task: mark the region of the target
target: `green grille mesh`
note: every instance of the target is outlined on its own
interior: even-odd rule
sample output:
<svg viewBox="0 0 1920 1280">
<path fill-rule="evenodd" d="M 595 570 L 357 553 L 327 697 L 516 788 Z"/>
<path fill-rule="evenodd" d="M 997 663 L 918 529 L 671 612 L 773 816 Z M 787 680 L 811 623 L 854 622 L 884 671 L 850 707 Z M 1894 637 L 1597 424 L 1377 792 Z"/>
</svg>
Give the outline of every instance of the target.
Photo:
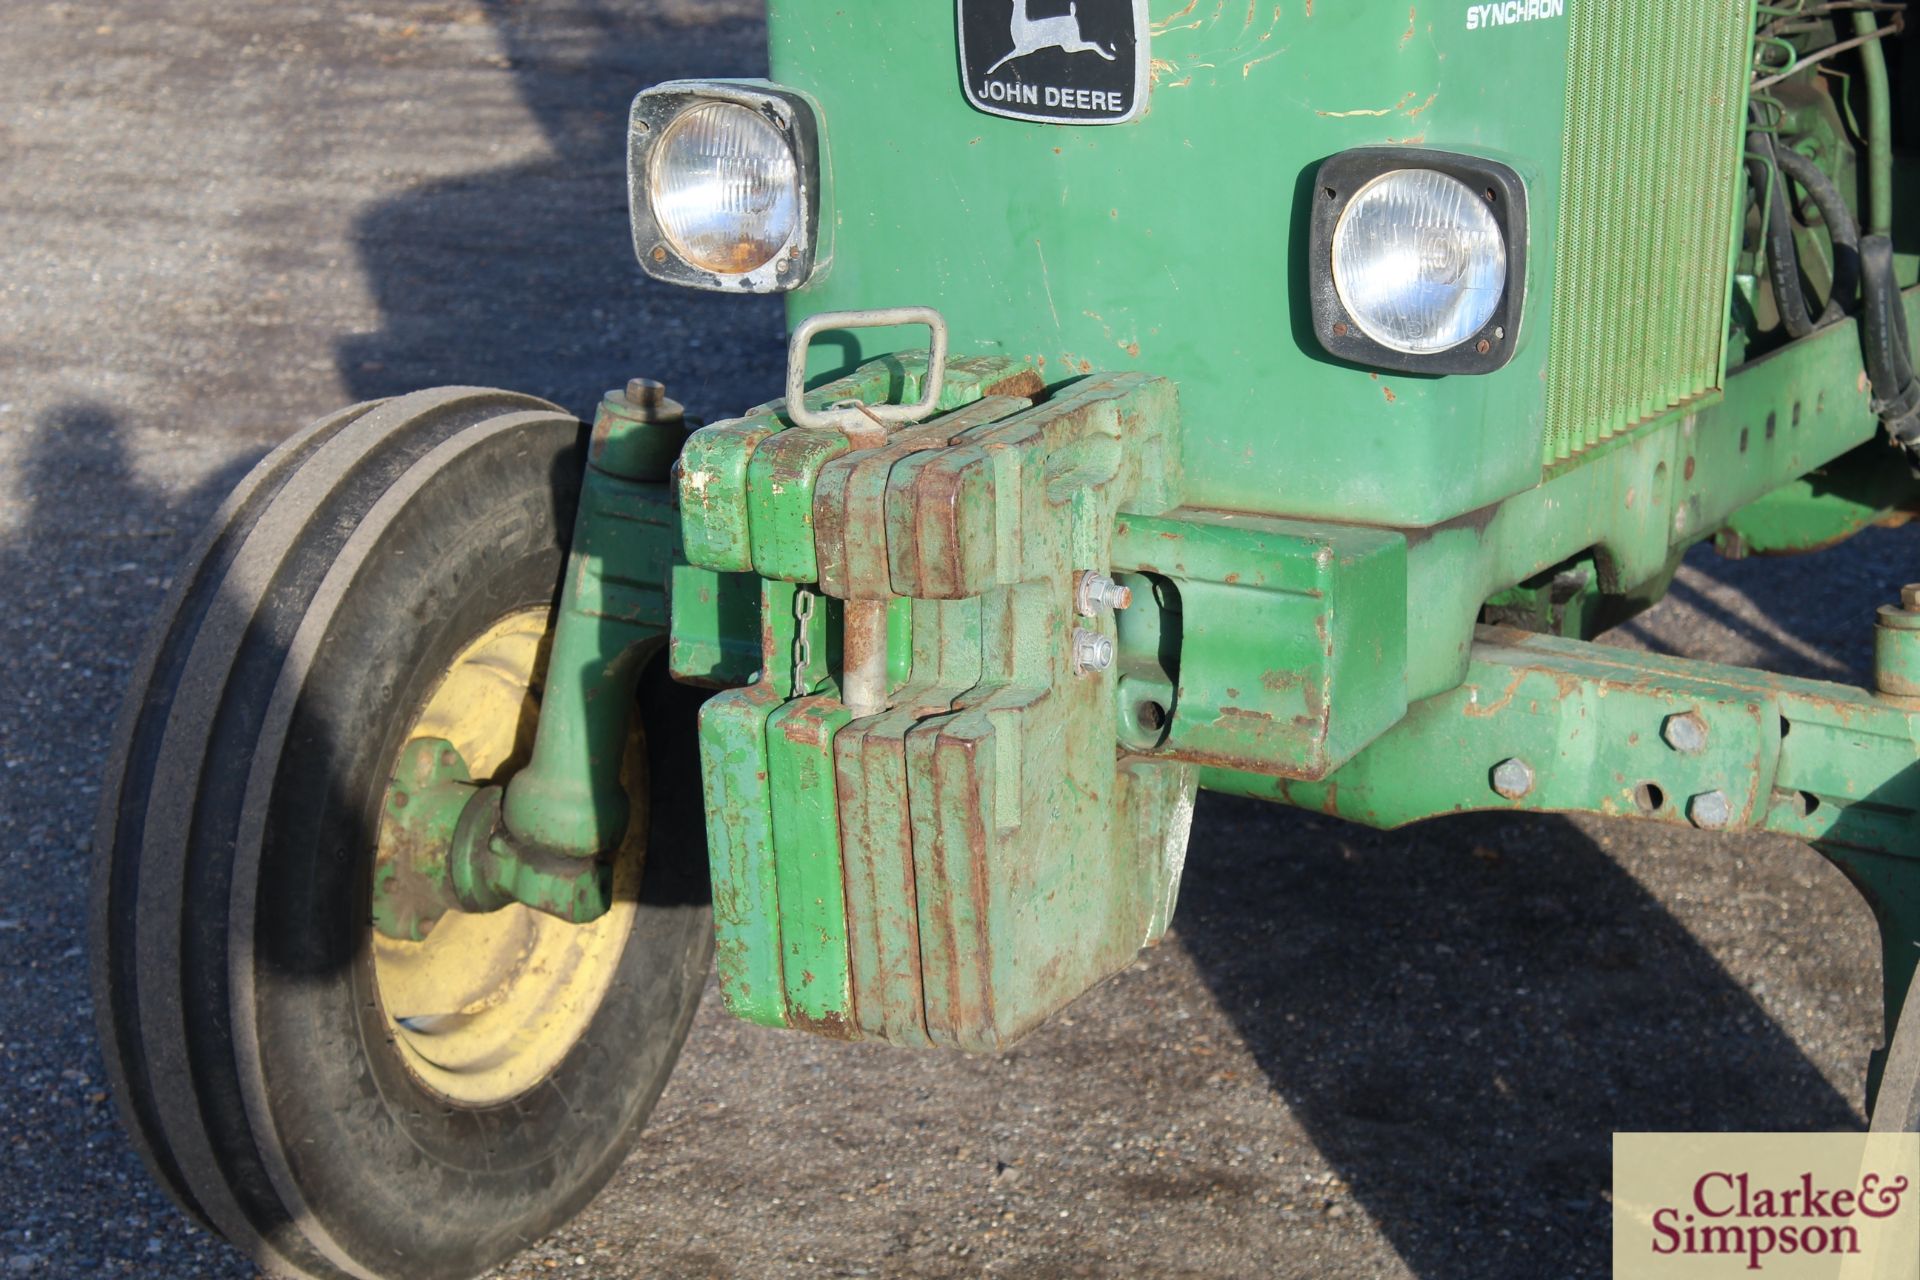
<svg viewBox="0 0 1920 1280">
<path fill-rule="evenodd" d="M 1696 0 L 1672 5 L 1631 1 L 1571 5 L 1562 199 L 1558 219 L 1556 285 L 1549 334 L 1545 461 L 1564 459 L 1719 385 L 1724 371 L 1726 311 L 1752 28 L 1751 0 Z"/>
</svg>

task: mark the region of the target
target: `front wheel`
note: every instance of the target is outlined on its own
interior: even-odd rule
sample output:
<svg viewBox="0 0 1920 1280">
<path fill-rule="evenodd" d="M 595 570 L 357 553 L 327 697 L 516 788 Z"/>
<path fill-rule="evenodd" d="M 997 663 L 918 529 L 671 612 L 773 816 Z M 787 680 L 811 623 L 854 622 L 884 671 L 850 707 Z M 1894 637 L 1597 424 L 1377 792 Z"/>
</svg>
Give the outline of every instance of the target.
<svg viewBox="0 0 1920 1280">
<path fill-rule="evenodd" d="M 133 1139 L 178 1203 L 279 1275 L 394 1280 L 473 1276 L 575 1214 L 614 1172 L 663 1087 L 694 1014 L 712 948 L 694 727 L 699 697 L 648 668 L 623 773 L 634 816 L 615 865 L 616 909 L 582 927 L 522 909 L 443 917 L 421 942 L 392 942 L 372 930 L 372 873 L 383 839 L 382 798 L 409 741 L 449 739 L 481 780 L 503 781 L 528 755 L 548 634 L 585 460 L 581 424 L 544 402 L 500 392 L 453 388 L 356 408 L 320 422 L 265 459 L 227 503 L 181 576 L 124 712 L 96 836 L 95 999 L 110 1076 Z"/>
</svg>

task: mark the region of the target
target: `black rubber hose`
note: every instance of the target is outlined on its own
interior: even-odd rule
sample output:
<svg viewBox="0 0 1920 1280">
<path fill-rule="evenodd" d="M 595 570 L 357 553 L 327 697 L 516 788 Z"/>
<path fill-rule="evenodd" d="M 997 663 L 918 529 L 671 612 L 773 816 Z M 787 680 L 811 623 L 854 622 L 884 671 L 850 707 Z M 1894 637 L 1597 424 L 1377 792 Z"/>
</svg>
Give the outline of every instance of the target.
<svg viewBox="0 0 1920 1280">
<path fill-rule="evenodd" d="M 1833 276 L 1827 305 L 1819 318 L 1813 321 L 1815 329 L 1836 322 L 1846 315 L 1858 289 L 1861 274 L 1859 257 L 1860 229 L 1856 216 L 1830 178 L 1809 158 L 1787 147 L 1775 147 L 1775 160 L 1784 174 L 1806 190 L 1820 213 L 1833 247 Z"/>
<path fill-rule="evenodd" d="M 1800 339 L 1815 329 L 1801 284 L 1784 177 L 1779 169 L 1772 140 L 1766 133 L 1754 132 L 1749 135 L 1750 177 L 1758 197 L 1769 200 L 1767 243 L 1765 256 L 1768 275 L 1782 322 L 1791 337 Z"/>
<path fill-rule="evenodd" d="M 1893 251 L 1890 237 L 1870 234 L 1860 241 L 1860 264 L 1863 298 L 1862 337 L 1865 362 L 1873 393 L 1873 408 L 1894 438 L 1908 445 L 1920 440 L 1920 384 L 1914 376 L 1903 302 L 1894 273 Z"/>
</svg>

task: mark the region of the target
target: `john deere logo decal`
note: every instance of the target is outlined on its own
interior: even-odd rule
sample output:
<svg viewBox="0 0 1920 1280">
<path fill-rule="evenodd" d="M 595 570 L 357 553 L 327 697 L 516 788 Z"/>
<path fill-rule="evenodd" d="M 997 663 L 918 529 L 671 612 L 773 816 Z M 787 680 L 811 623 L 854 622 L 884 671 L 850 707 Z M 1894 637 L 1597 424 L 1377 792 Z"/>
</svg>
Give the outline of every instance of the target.
<svg viewBox="0 0 1920 1280">
<path fill-rule="evenodd" d="M 1106 124 L 1132 120 L 1145 108 L 1148 66 L 1146 0 L 958 0 L 958 27 L 962 73 L 969 102 L 985 112 L 1021 119 L 1053 123 Z"/>
</svg>

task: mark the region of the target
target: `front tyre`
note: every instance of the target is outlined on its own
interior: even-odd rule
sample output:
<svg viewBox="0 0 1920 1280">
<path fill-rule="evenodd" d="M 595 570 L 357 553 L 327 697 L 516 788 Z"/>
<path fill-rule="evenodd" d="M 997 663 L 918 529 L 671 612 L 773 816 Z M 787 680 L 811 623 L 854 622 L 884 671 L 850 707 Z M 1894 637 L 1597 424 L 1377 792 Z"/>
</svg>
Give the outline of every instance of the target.
<svg viewBox="0 0 1920 1280">
<path fill-rule="evenodd" d="M 503 782 L 530 748 L 549 618 L 561 579 L 584 460 L 582 427 L 550 404 L 502 392 L 452 388 L 359 407 L 322 421 L 265 459 L 226 504 L 180 578 L 124 712 L 96 836 L 95 999 L 110 1076 L 134 1141 L 176 1201 L 280 1275 L 388 1280 L 471 1277 L 574 1215 L 614 1172 L 664 1085 L 695 1010 L 712 948 L 694 725 L 698 699 L 650 664 L 623 773 L 635 816 L 615 866 L 617 908 L 592 926 L 572 926 L 522 909 L 446 917 L 419 943 L 393 943 L 371 930 L 372 876 L 385 789 L 409 740 L 449 738 L 480 777 Z"/>
</svg>

